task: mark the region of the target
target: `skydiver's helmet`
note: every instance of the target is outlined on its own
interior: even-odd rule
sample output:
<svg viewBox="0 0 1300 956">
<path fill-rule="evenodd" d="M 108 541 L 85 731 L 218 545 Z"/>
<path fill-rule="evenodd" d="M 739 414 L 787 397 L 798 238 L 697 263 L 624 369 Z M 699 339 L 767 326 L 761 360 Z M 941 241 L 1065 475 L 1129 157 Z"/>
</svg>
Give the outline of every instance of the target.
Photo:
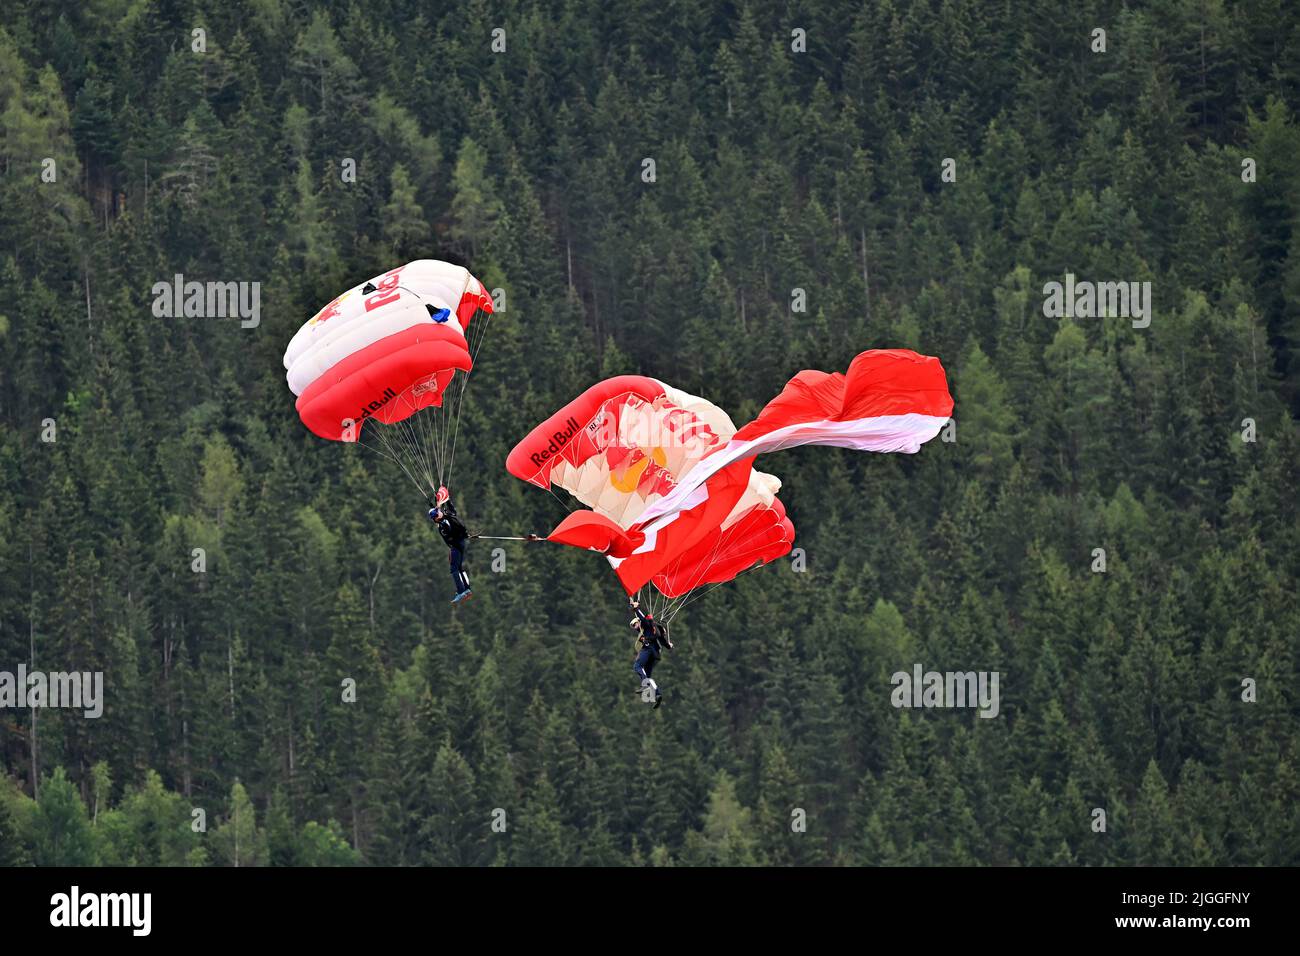
<svg viewBox="0 0 1300 956">
<path fill-rule="evenodd" d="M 440 519 L 439 509 L 436 507 L 429 509 L 428 514 L 429 520 L 436 522 Z"/>
</svg>

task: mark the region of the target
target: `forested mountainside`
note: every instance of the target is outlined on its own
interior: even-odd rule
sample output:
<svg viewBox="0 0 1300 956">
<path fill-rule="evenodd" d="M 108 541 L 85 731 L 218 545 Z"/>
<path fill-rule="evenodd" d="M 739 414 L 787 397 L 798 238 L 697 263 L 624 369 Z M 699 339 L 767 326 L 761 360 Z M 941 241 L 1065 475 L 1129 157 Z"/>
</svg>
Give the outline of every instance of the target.
<svg viewBox="0 0 1300 956">
<path fill-rule="evenodd" d="M 0 707 L 0 864 L 1296 864 L 1300 858 L 1297 710 L 1300 213 L 1300 6 L 1279 0 L 1123 2 L 520 2 L 7 0 L 0 46 L 0 670 L 102 671 L 104 712 Z M 601 377 L 637 371 L 706 397 L 744 423 L 799 369 L 841 370 L 865 348 L 908 348 L 942 359 L 956 403 L 952 435 L 908 457 L 809 448 L 769 455 L 806 569 L 785 558 L 710 592 L 683 611 L 659 671 L 667 702 L 653 711 L 637 699 L 623 590 L 597 554 L 515 542 L 470 544 L 475 601 L 452 609 L 445 553 L 419 497 L 382 457 L 315 437 L 298 421 L 281 358 L 296 329 L 343 288 L 419 257 L 463 263 L 504 298 L 478 359 L 463 416 L 454 492 L 471 525 L 493 535 L 544 534 L 566 514 L 557 500 L 505 473 L 505 455 L 530 428 Z M 890 675 L 915 667 L 1001 674 L 999 715 L 894 708 Z M 1046 317 L 1044 287 L 1066 278 L 1151 283 L 1151 321 Z M 259 321 L 155 315 L 153 289 L 175 277 L 261 283 Z"/>
</svg>

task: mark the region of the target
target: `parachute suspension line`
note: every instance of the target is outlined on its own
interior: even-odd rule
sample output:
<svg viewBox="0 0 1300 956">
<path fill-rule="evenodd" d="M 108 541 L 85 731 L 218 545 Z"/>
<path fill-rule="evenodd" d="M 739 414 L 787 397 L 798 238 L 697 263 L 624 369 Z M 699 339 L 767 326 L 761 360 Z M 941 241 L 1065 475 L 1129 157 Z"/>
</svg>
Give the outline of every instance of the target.
<svg viewBox="0 0 1300 956">
<path fill-rule="evenodd" d="M 667 620 L 671 621 L 682 610 L 696 599 L 703 596 L 724 582 L 715 582 L 703 590 L 697 593 L 697 589 L 707 568 L 711 566 L 721 543 L 720 539 L 707 561 L 701 563 L 699 576 L 694 579 L 690 585 L 675 601 L 675 606 L 669 608 Z M 740 551 L 736 557 L 743 557 L 751 553 L 757 556 L 762 553 L 763 548 L 759 545 L 749 549 Z M 769 562 L 758 562 L 756 556 L 756 563 L 737 573 L 736 577 L 762 566 Z"/>
<path fill-rule="evenodd" d="M 412 471 L 418 472 L 418 458 L 412 456 L 412 450 L 409 438 L 407 434 L 404 422 L 397 422 L 384 427 L 384 433 L 394 448 L 400 452 L 404 460 L 409 462 Z"/>
<path fill-rule="evenodd" d="M 387 435 L 373 427 L 367 430 L 364 422 L 360 428 L 357 444 L 395 462 L 413 482 L 419 483 L 392 446 Z M 367 433 L 374 437 L 374 443 L 365 441 Z"/>
<path fill-rule="evenodd" d="M 423 491 L 427 494 L 436 487 L 434 480 L 437 468 L 428 438 L 431 420 L 436 418 L 438 410 L 432 406 L 426 410 L 416 408 L 413 384 L 410 396 L 403 394 L 409 408 L 407 417 L 400 423 L 404 439 L 414 461 L 419 463 L 420 469 L 428 487 Z"/>
<path fill-rule="evenodd" d="M 421 418 L 425 419 L 422 423 L 424 434 L 423 446 L 430 464 L 430 484 L 436 488 L 442 485 L 444 480 L 444 465 L 445 457 L 442 445 L 444 410 L 442 406 L 426 408 Z"/>
<path fill-rule="evenodd" d="M 430 492 L 435 492 L 441 478 L 440 467 L 435 442 L 437 425 L 441 414 L 441 408 L 431 406 L 423 410 L 421 414 L 412 414 L 408 421 L 412 422 L 412 429 L 417 433 L 415 443 L 421 455 Z"/>
<path fill-rule="evenodd" d="M 704 576 L 712 566 L 722 545 L 723 537 L 721 530 L 706 560 L 698 562 L 698 571 L 684 591 L 676 599 L 670 599 L 667 611 L 669 615 L 674 616 L 688 597 L 701 582 Z M 680 561 L 676 563 L 680 565 Z"/>
<path fill-rule="evenodd" d="M 389 437 L 381 430 L 376 436 L 378 443 L 365 442 L 360 436 L 356 443 L 369 450 L 394 462 L 403 472 L 423 495 L 423 487 L 418 478 L 411 470 L 389 441 Z"/>
<path fill-rule="evenodd" d="M 377 422 L 363 424 L 357 443 L 393 461 L 403 472 L 425 499 L 430 498 L 440 482 L 437 448 L 434 438 L 442 410 L 435 406 L 416 410 L 412 392 L 403 392 L 396 399 L 398 403 L 405 406 L 406 416 L 402 420 L 389 424 Z M 374 441 L 365 441 L 368 434 Z M 425 414 L 414 414 L 420 410 Z"/>
<path fill-rule="evenodd" d="M 436 469 L 427 438 L 430 423 L 424 419 L 434 417 L 436 411 L 426 415 L 414 414 L 406 420 L 411 423 L 410 427 L 413 435 L 413 443 L 418 453 L 424 476 L 429 485 L 433 486 Z"/>
<path fill-rule="evenodd" d="M 394 450 L 394 454 L 405 466 L 408 472 L 416 476 L 416 485 L 420 484 L 418 478 L 422 477 L 420 457 L 413 444 L 405 422 L 401 422 L 393 426 L 380 426 Z"/>
<path fill-rule="evenodd" d="M 645 604 L 645 610 L 653 617 L 658 618 L 658 610 L 655 605 L 655 591 L 644 588 L 638 589 L 636 596 L 637 604 Z"/>
<path fill-rule="evenodd" d="M 422 414 L 413 414 L 403 422 L 416 460 L 420 463 L 423 475 L 430 486 L 433 486 L 435 468 L 426 438 L 428 422 L 424 420 L 428 417 Z"/>
<path fill-rule="evenodd" d="M 666 619 L 664 624 L 670 624 L 682 610 L 697 599 L 706 595 L 723 584 L 731 583 L 728 581 L 715 582 L 708 587 L 697 592 L 688 593 L 685 600 L 672 609 Z M 732 580 L 759 568 L 766 567 L 770 564 L 757 563 L 737 573 Z"/>
<path fill-rule="evenodd" d="M 428 480 L 429 470 L 420 445 L 419 437 L 415 430 L 411 417 L 407 417 L 400 421 L 388 426 L 397 445 L 402 449 L 405 460 L 409 462 L 412 469 Z M 413 400 L 404 393 L 401 397 L 409 407 L 414 405 Z"/>
<path fill-rule="evenodd" d="M 688 592 L 676 601 L 672 607 L 667 610 L 665 617 L 665 624 L 670 624 L 683 609 L 696 598 L 701 597 L 713 590 L 722 584 L 727 582 L 715 582 L 708 587 L 696 592 L 694 591 Z"/>
<path fill-rule="evenodd" d="M 651 588 L 646 590 L 646 597 L 645 602 L 651 616 L 657 621 L 664 621 L 664 615 L 670 600 L 655 589 Z"/>
<path fill-rule="evenodd" d="M 421 493 L 428 497 L 442 485 L 450 469 L 443 467 L 447 460 L 445 406 L 427 406 L 422 409 L 417 407 L 412 386 L 410 395 L 404 392 L 401 397 L 407 406 L 407 415 L 401 422 L 395 423 L 402 448 L 407 458 L 425 480 L 427 487 L 418 483 Z M 420 302 L 428 305 L 419 293 L 404 286 L 398 286 L 409 292 Z"/>
<path fill-rule="evenodd" d="M 656 620 L 666 624 L 667 620 L 666 616 L 670 610 L 671 602 L 666 596 L 660 595 L 654 602 L 657 606 L 655 614 Z"/>
<path fill-rule="evenodd" d="M 429 497 L 453 475 L 459 424 L 472 369 L 461 374 L 459 383 L 452 379 L 440 405 L 418 408 L 414 399 L 414 387 L 398 396 L 398 401 L 405 405 L 407 414 L 401 421 L 381 427 L 376 437 L 383 444 L 386 456 L 398 463 L 425 497 Z M 491 324 L 491 314 L 479 309 L 471 318 L 467 343 L 472 365 L 476 363 Z"/>
<path fill-rule="evenodd" d="M 427 478 L 427 466 L 421 451 L 415 424 L 410 416 L 414 410 L 414 396 L 403 392 L 401 398 L 406 406 L 406 413 L 408 417 L 390 427 L 394 428 L 408 454 L 414 470 Z"/>
<path fill-rule="evenodd" d="M 453 422 L 449 426 L 453 431 L 448 473 L 450 475 L 454 466 L 459 428 L 465 395 L 473 369 L 477 366 L 478 354 L 487 336 L 491 324 L 492 313 L 477 309 L 471 320 L 471 327 L 475 329 L 471 334 L 470 351 L 471 369 L 463 374 L 460 389 L 454 400 Z"/>
<path fill-rule="evenodd" d="M 645 610 L 653 617 L 657 618 L 657 611 L 655 607 L 655 591 L 643 587 L 638 589 L 634 597 L 638 605 L 643 605 Z"/>
<path fill-rule="evenodd" d="M 566 512 L 571 514 L 574 510 L 572 506 L 567 502 L 556 494 L 550 485 L 548 484 L 546 489 L 551 496 L 565 508 Z"/>
</svg>

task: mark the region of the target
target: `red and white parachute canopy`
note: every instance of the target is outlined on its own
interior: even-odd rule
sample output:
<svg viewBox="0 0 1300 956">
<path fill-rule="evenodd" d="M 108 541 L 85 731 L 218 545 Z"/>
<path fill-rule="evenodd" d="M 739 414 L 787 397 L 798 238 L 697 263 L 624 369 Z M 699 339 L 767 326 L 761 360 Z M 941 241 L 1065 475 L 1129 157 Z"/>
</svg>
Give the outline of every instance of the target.
<svg viewBox="0 0 1300 956">
<path fill-rule="evenodd" d="M 728 474 L 725 491 L 720 478 L 709 506 L 681 515 L 670 538 L 652 546 L 641 529 L 645 510 L 672 493 L 682 479 L 724 446 L 736 430 L 728 415 L 709 401 L 643 376 L 619 376 L 594 386 L 539 426 L 511 452 L 506 466 L 511 473 L 541 487 L 557 484 L 592 509 L 573 513 L 549 535 L 549 540 L 599 551 L 610 557 L 630 594 L 650 580 L 666 596 L 676 597 L 701 584 L 726 579 L 758 561 L 770 560 L 789 551 L 794 532 L 776 495 L 781 485 L 777 477 L 752 470 L 748 463 Z"/>
<path fill-rule="evenodd" d="M 491 314 L 493 302 L 479 281 L 463 267 L 439 260 L 417 260 L 380 274 L 340 294 L 303 325 L 290 342 L 283 357 L 289 386 L 297 397 L 296 408 L 304 424 L 317 435 L 331 440 L 364 442 L 362 427 L 369 421 L 401 426 L 393 435 L 379 429 L 377 449 L 397 461 L 422 490 L 424 483 L 436 488 L 445 476 L 441 458 L 454 448 L 454 427 L 459 414 L 459 401 L 447 420 L 430 412 L 429 418 L 407 422 L 420 409 L 441 407 L 456 371 L 470 372 L 486 321 L 471 322 L 479 310 Z M 463 396 L 463 383 L 455 398 Z"/>
<path fill-rule="evenodd" d="M 573 513 L 552 532 L 548 539 L 605 553 L 629 595 L 649 583 L 668 598 L 678 598 L 703 583 L 726 581 L 757 563 L 765 563 L 788 552 L 795 533 L 776 494 L 781 484 L 775 477 L 751 469 L 756 455 L 807 444 L 830 445 L 868 451 L 913 453 L 940 431 L 954 407 L 940 361 L 905 350 L 875 350 L 859 354 L 846 374 L 801 371 L 752 423 L 738 430 L 717 406 L 651 378 L 624 376 L 598 383 L 536 428 L 515 447 L 506 462 L 509 472 L 541 487 L 557 484 L 592 509 Z"/>
</svg>

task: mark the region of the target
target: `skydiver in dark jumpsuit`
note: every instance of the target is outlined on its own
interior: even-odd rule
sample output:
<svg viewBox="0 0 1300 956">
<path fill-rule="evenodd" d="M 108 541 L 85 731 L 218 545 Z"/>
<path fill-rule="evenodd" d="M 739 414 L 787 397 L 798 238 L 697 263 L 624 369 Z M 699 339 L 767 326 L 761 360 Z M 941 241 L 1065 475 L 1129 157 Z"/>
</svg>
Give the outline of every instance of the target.
<svg viewBox="0 0 1300 956">
<path fill-rule="evenodd" d="M 464 562 L 469 534 L 464 524 L 458 517 L 454 506 L 445 488 L 439 488 L 438 504 L 428 512 L 428 518 L 436 523 L 439 532 L 449 549 L 450 570 L 456 592 L 451 603 L 457 603 L 472 596 L 467 574 L 464 569 Z"/>
<path fill-rule="evenodd" d="M 673 650 L 673 643 L 669 640 L 666 626 L 653 620 L 652 616 L 640 610 L 639 602 L 630 599 L 629 604 L 636 616 L 628 623 L 638 635 L 638 650 L 633 663 L 634 672 L 640 680 L 643 694 L 647 689 L 654 689 L 654 709 L 658 709 L 662 702 L 662 691 L 650 675 L 661 656 L 662 649 Z"/>
</svg>

